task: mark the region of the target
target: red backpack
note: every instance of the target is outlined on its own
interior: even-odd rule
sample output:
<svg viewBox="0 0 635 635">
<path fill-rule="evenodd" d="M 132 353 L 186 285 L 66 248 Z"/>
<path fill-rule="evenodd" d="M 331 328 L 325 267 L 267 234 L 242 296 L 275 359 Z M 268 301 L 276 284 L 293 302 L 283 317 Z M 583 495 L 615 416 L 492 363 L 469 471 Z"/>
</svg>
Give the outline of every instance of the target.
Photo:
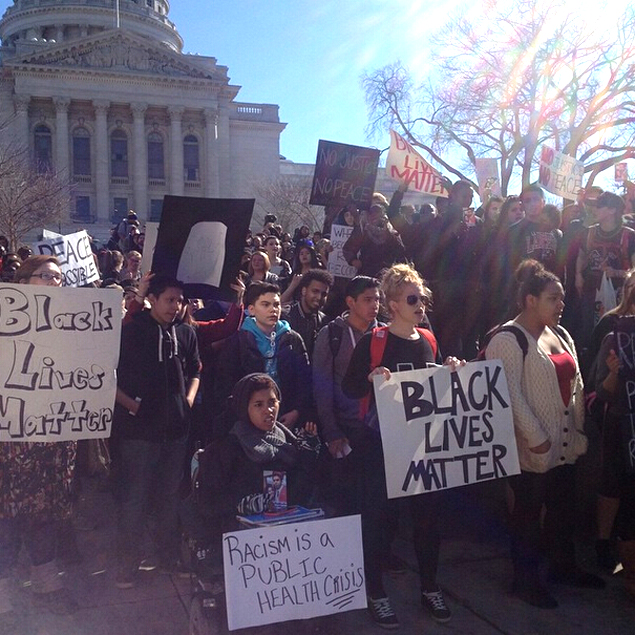
<svg viewBox="0 0 635 635">
<path fill-rule="evenodd" d="M 375 327 L 372 331 L 370 349 L 370 372 L 381 365 L 388 337 L 388 326 Z M 435 359 L 438 351 L 438 345 L 435 336 L 430 330 L 421 328 L 415 329 L 426 339 L 431 347 Z M 360 420 L 364 420 L 368 411 L 370 402 L 370 393 L 360 400 Z"/>
</svg>

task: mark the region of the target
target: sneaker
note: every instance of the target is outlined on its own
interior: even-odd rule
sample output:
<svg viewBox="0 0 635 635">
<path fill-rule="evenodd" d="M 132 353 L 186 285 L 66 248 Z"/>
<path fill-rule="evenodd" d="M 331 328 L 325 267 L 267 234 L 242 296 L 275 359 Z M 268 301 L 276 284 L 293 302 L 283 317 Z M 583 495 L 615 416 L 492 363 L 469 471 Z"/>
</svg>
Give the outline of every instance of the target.
<svg viewBox="0 0 635 635">
<path fill-rule="evenodd" d="M 605 539 L 597 539 L 595 545 L 595 549 L 598 567 L 611 573 L 614 571 L 617 564 L 617 560 L 613 554 L 612 546 L 610 541 Z"/>
<path fill-rule="evenodd" d="M 32 597 L 34 606 L 45 608 L 52 613 L 56 615 L 68 615 L 76 612 L 79 608 L 78 604 L 66 588 L 62 588 L 55 591 L 44 593 L 33 593 Z"/>
<path fill-rule="evenodd" d="M 368 597 L 368 609 L 374 621 L 381 627 L 387 629 L 397 629 L 400 625 L 396 615 L 391 605 L 388 597 L 374 598 Z"/>
<path fill-rule="evenodd" d="M 155 556 L 150 556 L 140 561 L 138 568 L 139 571 L 153 571 L 158 568 L 159 564 L 159 559 Z"/>
<path fill-rule="evenodd" d="M 444 623 L 450 621 L 451 617 L 450 611 L 446 604 L 441 590 L 439 589 L 436 591 L 431 592 L 421 591 L 421 604 L 430 614 L 434 620 L 440 623 Z"/>
</svg>

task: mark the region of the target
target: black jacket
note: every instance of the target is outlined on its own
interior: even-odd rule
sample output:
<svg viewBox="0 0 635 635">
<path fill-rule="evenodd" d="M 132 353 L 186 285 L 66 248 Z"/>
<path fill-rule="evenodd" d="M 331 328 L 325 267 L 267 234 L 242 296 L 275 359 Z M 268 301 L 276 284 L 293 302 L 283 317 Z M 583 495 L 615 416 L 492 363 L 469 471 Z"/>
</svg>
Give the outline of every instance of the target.
<svg viewBox="0 0 635 635">
<path fill-rule="evenodd" d="M 114 432 L 124 438 L 157 441 L 174 440 L 187 434 L 190 420 L 190 408 L 186 400 L 187 385 L 192 379 L 200 377 L 200 362 L 196 334 L 190 326 L 185 324 L 176 324 L 164 330 L 151 316 L 149 311 L 143 311 L 122 328 L 120 356 L 118 370 L 118 387 L 132 398 L 141 400 L 139 411 L 133 416 L 122 405 L 116 404 L 114 416 Z"/>
</svg>

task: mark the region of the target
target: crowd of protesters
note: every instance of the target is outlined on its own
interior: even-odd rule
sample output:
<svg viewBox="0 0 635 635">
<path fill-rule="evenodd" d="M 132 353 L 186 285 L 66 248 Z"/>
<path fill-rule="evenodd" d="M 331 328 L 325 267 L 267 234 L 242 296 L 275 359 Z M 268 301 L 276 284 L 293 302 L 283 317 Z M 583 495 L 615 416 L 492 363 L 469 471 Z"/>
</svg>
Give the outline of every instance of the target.
<svg viewBox="0 0 635 635">
<path fill-rule="evenodd" d="M 121 289 L 123 319 L 115 412 L 109 447 L 111 488 L 118 507 L 115 584 L 123 590 L 138 585 L 140 565 L 173 574 L 187 571 L 180 557 L 180 509 L 187 491 L 189 458 L 197 447 L 207 447 L 198 498 L 204 518 L 224 530 L 230 527 L 236 513 L 258 513 L 279 502 L 278 485 L 284 474 L 288 504 L 320 505 L 331 515 L 361 514 L 369 612 L 380 627 L 397 628 L 399 623 L 383 585 L 382 572 L 401 568 L 390 547 L 403 505 L 387 499 L 382 447 L 371 388 L 374 376 L 436 364 L 461 366 L 487 344 L 486 358 L 502 360 L 508 381 L 522 473 L 509 479 L 514 594 L 534 607 L 555 608 L 558 603 L 540 572 L 541 557 L 549 558 L 549 582 L 596 589 L 604 588 L 604 579 L 577 567 L 574 548 L 576 460 L 586 452 L 584 386 L 608 404 L 602 416 L 603 449 L 598 511 L 598 569 L 616 566 L 612 537 L 617 536 L 626 586 L 635 598 L 635 479 L 622 457 L 619 418 L 625 407 L 625 385 L 610 335 L 618 315 L 635 315 L 635 233 L 631 199 L 590 187 L 562 211 L 546 202 L 542 188 L 529 184 L 518 196 L 492 197 L 475 211 L 471 184 L 459 180 L 450 189 L 449 197 L 419 208 L 402 204 L 407 187 L 400 187 L 389 200 L 377 192 L 366 212 L 347 205 L 335 221 L 353 228 L 342 254 L 358 274 L 350 280 L 334 279 L 327 269 L 331 247 L 328 225 L 321 233 L 303 225 L 290 234 L 269 214 L 261 230 L 247 235 L 231 304 L 186 296 L 180 281 L 141 268 L 145 234 L 133 211 L 112 229 L 108 244 L 94 250 L 102 287 Z M 9 576 L 22 544 L 31 560 L 33 598 L 55 613 L 70 613 L 78 605 L 63 587 L 54 560 L 63 556 L 61 544 L 37 538 L 44 534 L 73 533 L 71 492 L 79 442 L 57 443 L 0 443 L 1 462 L 11 467 L 0 475 L 0 616 L 12 613 L 7 593 Z M 409 496 L 407 508 L 419 570 L 422 606 L 440 623 L 452 617 L 436 579 L 442 534 L 440 522 L 444 491 Z M 28 247 L 9 254 L 7 241 L 0 237 L 3 282 L 61 285 L 60 265 L 54 257 L 33 256 Z M 600 321 L 596 295 L 605 277 L 618 295 L 618 306 Z M 157 521 L 154 533 L 155 553 L 142 552 L 149 508 Z M 278 484 L 263 492 L 263 469 L 278 475 Z M 375 337 L 384 339 L 380 358 L 374 358 Z"/>
</svg>

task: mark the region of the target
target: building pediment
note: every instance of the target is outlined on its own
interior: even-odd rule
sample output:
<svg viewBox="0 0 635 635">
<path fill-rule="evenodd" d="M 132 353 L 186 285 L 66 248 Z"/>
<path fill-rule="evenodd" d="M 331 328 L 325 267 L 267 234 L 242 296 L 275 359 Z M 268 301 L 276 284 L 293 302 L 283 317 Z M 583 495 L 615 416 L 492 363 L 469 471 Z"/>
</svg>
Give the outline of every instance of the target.
<svg viewBox="0 0 635 635">
<path fill-rule="evenodd" d="M 49 47 L 19 58 L 14 58 L 5 62 L 6 66 L 25 68 L 57 68 L 64 70 L 119 73 L 128 72 L 158 76 L 163 76 L 213 80 L 228 83 L 227 68 L 210 64 L 211 58 L 205 58 L 206 64 L 199 65 L 168 49 L 122 29 L 103 32 L 98 35 Z"/>
</svg>

